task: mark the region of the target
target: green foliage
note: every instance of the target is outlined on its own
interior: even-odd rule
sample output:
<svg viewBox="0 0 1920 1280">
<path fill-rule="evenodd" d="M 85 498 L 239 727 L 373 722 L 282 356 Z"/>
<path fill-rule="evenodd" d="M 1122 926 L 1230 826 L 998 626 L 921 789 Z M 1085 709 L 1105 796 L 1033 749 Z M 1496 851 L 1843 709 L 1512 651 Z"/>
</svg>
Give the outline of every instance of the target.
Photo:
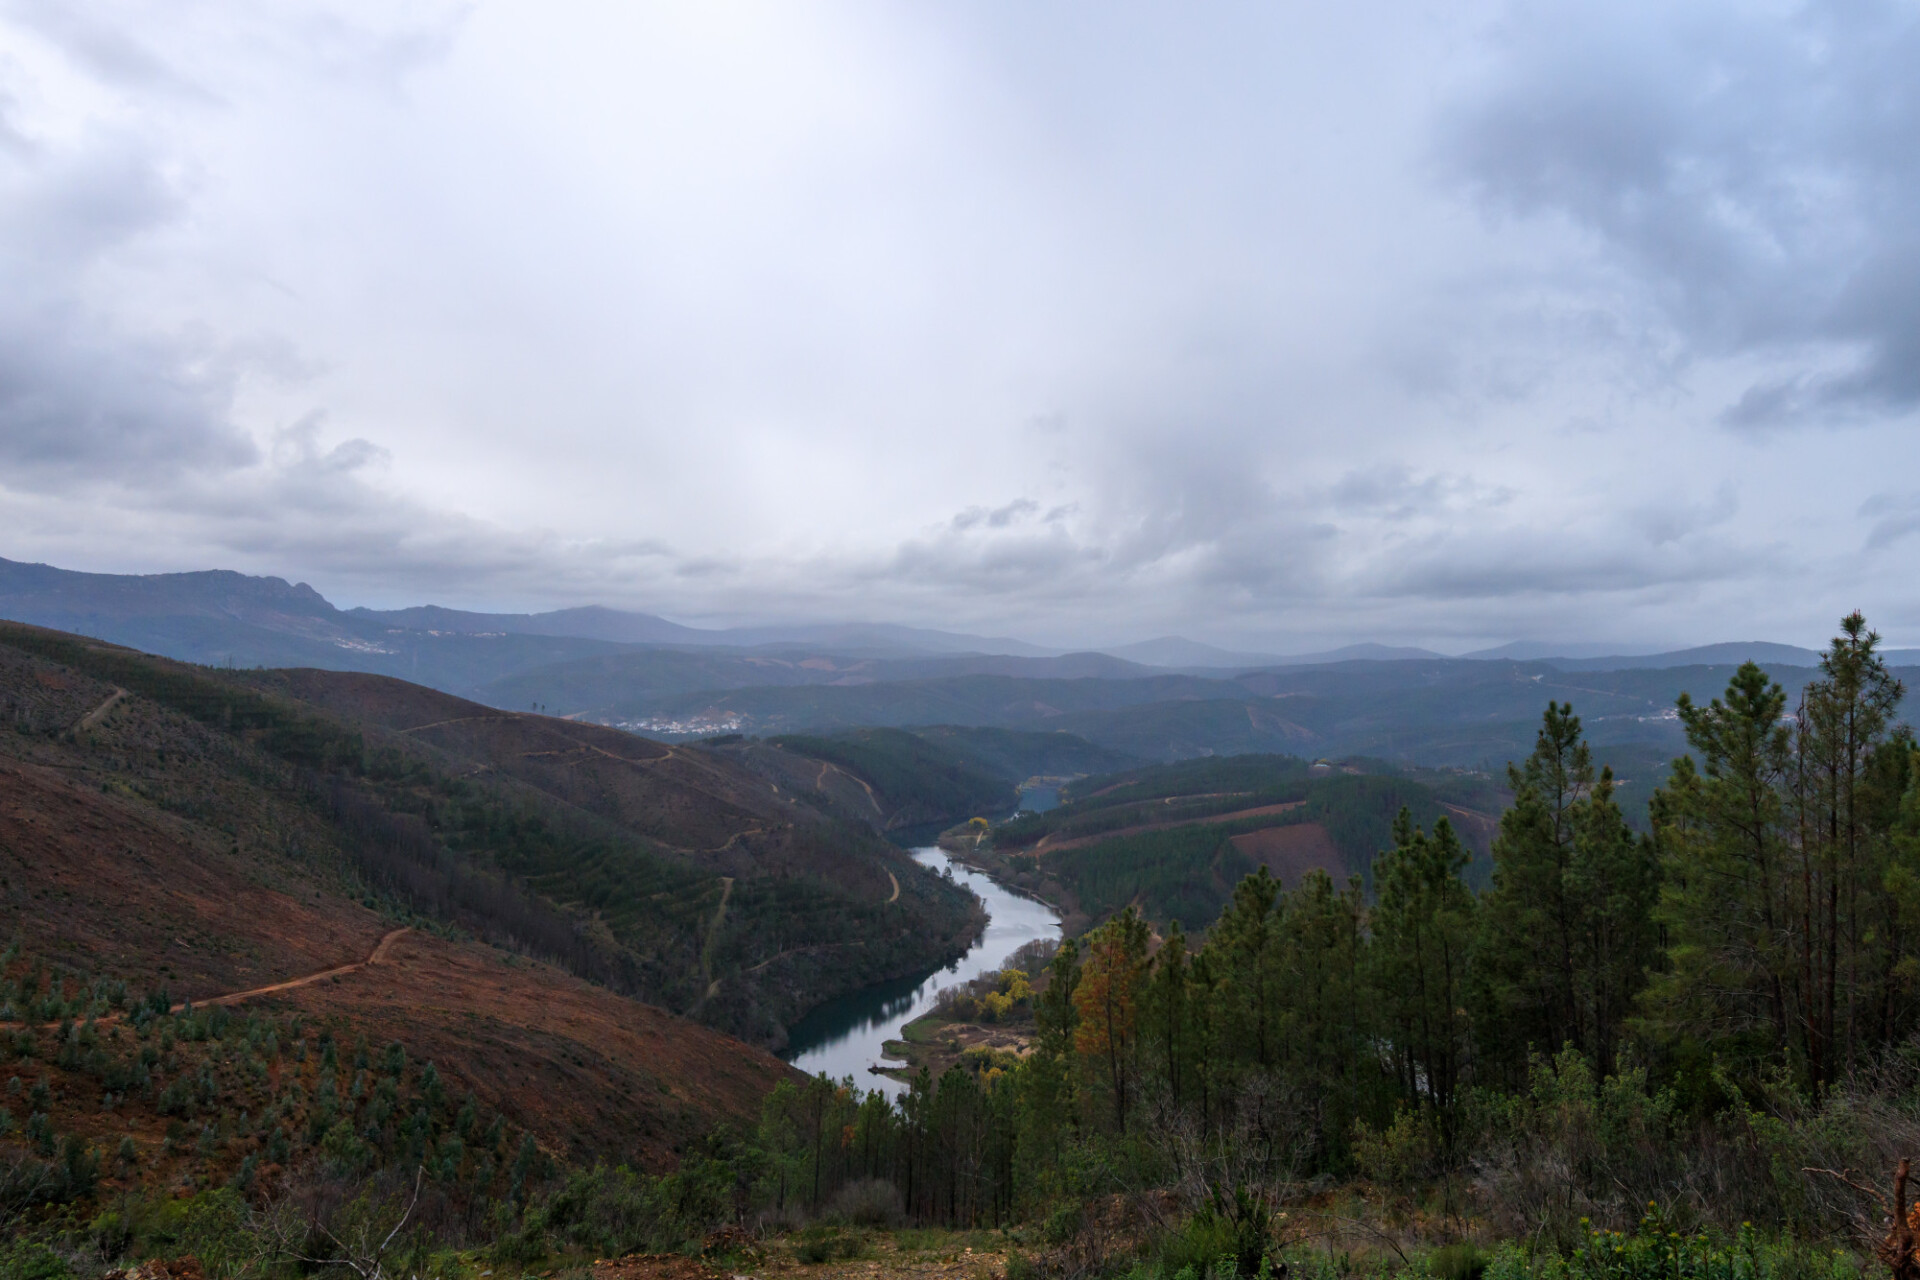
<svg viewBox="0 0 1920 1280">
<path fill-rule="evenodd" d="M 1481 1280 L 1488 1268 L 1488 1258 L 1470 1243 L 1461 1242 L 1444 1246 L 1434 1251 L 1428 1258 L 1428 1268 L 1435 1280 Z"/>
<path fill-rule="evenodd" d="M 1520 766 L 1508 767 L 1515 802 L 1502 816 L 1494 850 L 1494 885 L 1486 900 L 1476 961 L 1476 1002 L 1489 1064 L 1513 1080 L 1523 1068 L 1528 1054 L 1571 1043 L 1592 1056 L 1605 1074 L 1616 1062 L 1639 993 L 1659 953 L 1652 911 L 1661 882 L 1657 849 L 1651 840 L 1635 837 L 1616 804 L 1611 769 L 1595 771 L 1579 720 L 1567 705 L 1548 705 L 1533 754 Z"/>
<path fill-rule="evenodd" d="M 1377 902 L 1370 916 L 1372 939 L 1367 962 L 1370 1003 L 1391 1047 L 1391 1060 L 1403 1095 L 1430 1107 L 1438 1118 L 1443 1142 L 1452 1143 L 1455 1115 L 1470 1047 L 1471 1027 L 1463 1011 L 1478 903 L 1459 876 L 1468 859 L 1446 818 L 1438 821 L 1431 838 L 1414 825 L 1404 809 L 1395 823 L 1395 845 L 1376 864 Z"/>
<path fill-rule="evenodd" d="M 1669 967 L 1653 981 L 1647 1030 L 1685 1069 L 1718 1058 L 1750 1070 L 1785 1048 L 1795 1076 L 1814 1088 L 1826 1086 L 1871 1052 L 1920 1028 L 1913 978 L 1920 973 L 1914 926 L 1920 923 L 1920 790 L 1911 734 L 1889 723 L 1904 690 L 1877 653 L 1878 638 L 1856 613 L 1847 618 L 1790 721 L 1783 718 L 1787 694 L 1753 663 L 1737 670 L 1724 695 L 1702 708 L 1683 696 L 1678 709 L 1698 761 L 1680 758 L 1652 807 L 1666 881 L 1657 917 L 1670 936 Z"/>
<path fill-rule="evenodd" d="M 939 743 L 899 729 L 874 728 L 844 731 L 830 736 L 787 735 L 768 740 L 785 750 L 840 766 L 875 788 L 894 821 L 905 824 L 956 820 L 979 814 L 1002 814 L 1011 810 L 1017 797 L 1008 777 L 985 769 Z"/>
<path fill-rule="evenodd" d="M 1195 825 L 1120 837 L 1047 855 L 1046 871 L 1071 887 L 1083 911 L 1101 920 L 1136 900 L 1144 904 L 1148 917 L 1157 922 L 1186 919 L 1204 922 L 1216 915 L 1236 884 L 1255 864 L 1230 843 L 1229 833 L 1216 826 Z"/>
<path fill-rule="evenodd" d="M 16 1240 L 8 1244 L 0 1244 L 0 1276 L 8 1280 L 75 1280 L 76 1274 L 66 1259 L 43 1243 L 27 1240 Z"/>
</svg>

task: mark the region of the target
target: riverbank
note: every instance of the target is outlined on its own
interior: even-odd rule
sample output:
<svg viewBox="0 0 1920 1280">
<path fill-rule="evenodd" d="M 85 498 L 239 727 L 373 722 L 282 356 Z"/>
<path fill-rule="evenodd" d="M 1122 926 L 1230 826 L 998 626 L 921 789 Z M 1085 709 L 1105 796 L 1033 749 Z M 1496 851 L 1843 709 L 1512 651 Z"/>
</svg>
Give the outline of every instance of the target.
<svg viewBox="0 0 1920 1280">
<path fill-rule="evenodd" d="M 998 853 L 992 842 L 990 830 L 963 824 L 941 833 L 937 846 L 952 859 L 979 872 L 1010 892 L 1044 905 L 1062 919 L 1063 936 L 1077 937 L 1091 927 L 1093 922 L 1071 891 L 1057 881 L 1048 879 L 1041 874 L 1037 857 L 1028 859 L 1029 868 L 1017 867 L 1011 859 Z"/>
<path fill-rule="evenodd" d="M 887 1042 L 886 1055 L 900 1064 L 883 1068 L 882 1075 L 907 1083 L 924 1068 L 935 1080 L 951 1067 L 965 1065 L 982 1071 L 1006 1065 L 1030 1052 L 1035 1028 L 1032 1018 L 990 1025 L 952 1018 L 936 1009 L 905 1025 L 900 1039 Z"/>
<path fill-rule="evenodd" d="M 989 875 L 939 848 L 913 850 L 915 859 L 936 872 L 952 875 L 979 898 L 988 920 L 975 944 L 955 962 L 920 976 L 870 987 L 819 1007 L 790 1029 L 790 1049 L 782 1056 L 799 1070 L 836 1079 L 854 1078 L 858 1083 L 896 1096 L 905 1089 L 899 1059 L 888 1057 L 889 1042 L 901 1042 L 907 1025 L 933 1011 L 940 990 L 998 972 L 1015 952 L 1036 941 L 1058 939 L 1061 935 L 1061 917 L 1050 905 L 1002 884 Z"/>
</svg>

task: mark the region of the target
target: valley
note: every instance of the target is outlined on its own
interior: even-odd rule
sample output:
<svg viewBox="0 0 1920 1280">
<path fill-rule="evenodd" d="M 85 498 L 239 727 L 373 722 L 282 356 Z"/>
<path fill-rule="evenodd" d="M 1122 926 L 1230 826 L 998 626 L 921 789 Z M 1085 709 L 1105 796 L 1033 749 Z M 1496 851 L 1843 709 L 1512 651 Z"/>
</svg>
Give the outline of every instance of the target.
<svg viewBox="0 0 1920 1280">
<path fill-rule="evenodd" d="M 1651 884 L 1686 893 L 1674 814 L 1689 813 L 1703 722 L 1692 690 L 1777 688 L 1834 698 L 1820 668 L 1622 667 L 1398 656 L 1230 671 L 1157 670 L 1102 655 L 832 652 L 792 644 L 665 647 L 608 636 L 627 624 L 595 614 L 580 640 L 620 647 L 477 681 L 466 694 L 364 669 L 199 665 L 33 624 L 0 623 L 0 1036 L 10 1100 L 0 1100 L 0 1216 L 71 1251 L 73 1213 L 228 1276 L 248 1275 L 247 1249 L 298 1273 L 272 1214 L 351 1231 L 355 1212 L 413 1231 L 414 1269 L 449 1280 L 565 1263 L 606 1277 L 673 1272 L 661 1249 L 752 1272 L 911 1265 L 901 1226 L 963 1233 L 996 1267 L 1067 1267 L 1088 1248 L 1170 1259 L 1224 1247 L 1235 1227 L 1177 1189 L 1194 1134 L 1312 1209 L 1285 1160 L 1382 1197 L 1361 1235 L 1434 1245 L 1401 1214 L 1451 1157 L 1383 1154 L 1449 1070 L 1512 1099 L 1581 1088 L 1587 1057 L 1555 1058 L 1549 1087 L 1531 1019 L 1555 1017 L 1530 979 L 1552 926 L 1515 861 L 1554 839 L 1553 785 L 1576 858 L 1606 863 L 1563 895 L 1604 887 L 1558 961 L 1581 973 L 1631 944 L 1633 974 L 1567 988 L 1607 1006 L 1563 1035 L 1627 1037 L 1656 1058 L 1682 1023 L 1655 1001 L 1687 961 L 1658 958 Z M 1887 858 L 1909 847 L 1910 741 L 1886 726 L 1904 688 L 1874 667 L 1884 697 L 1862 803 Z M 604 722 L 641 714 L 741 724 L 716 735 L 638 734 Z M 1288 1125 L 1289 1156 L 1251 1154 L 1234 1125 Z M 1306 1267 L 1323 1257 L 1267 1222 L 1252 1239 Z M 1135 1190 L 1113 1199 L 1064 1189 L 1081 1166 Z M 1318 1098 L 1312 1111 L 1268 1111 L 1278 1078 Z M 1645 1089 L 1613 1064 L 1605 1106 Z M 1503 1130 L 1489 1126 L 1449 1140 L 1483 1154 Z M 1170 1195 L 1178 1213 L 1156 1225 L 1132 1215 Z"/>
</svg>

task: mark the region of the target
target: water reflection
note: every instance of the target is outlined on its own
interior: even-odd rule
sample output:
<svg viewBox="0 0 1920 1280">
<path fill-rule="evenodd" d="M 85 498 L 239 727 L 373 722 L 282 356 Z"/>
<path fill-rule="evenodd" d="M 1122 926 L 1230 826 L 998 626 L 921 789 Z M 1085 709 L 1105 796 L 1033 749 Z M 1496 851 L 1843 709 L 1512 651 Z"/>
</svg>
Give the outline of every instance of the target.
<svg viewBox="0 0 1920 1280">
<path fill-rule="evenodd" d="M 953 862 L 936 847 L 913 850 L 915 860 L 939 873 L 950 868 L 957 879 L 982 898 L 990 920 L 975 944 L 959 961 L 925 976 L 876 985 L 848 995 L 813 1010 L 791 1030 L 787 1059 L 809 1074 L 826 1073 L 836 1078 L 854 1076 L 857 1084 L 897 1096 L 905 1087 L 888 1077 L 872 1074 L 869 1068 L 882 1062 L 882 1047 L 887 1040 L 898 1039 L 901 1027 L 931 1009 L 941 988 L 998 970 L 1015 951 L 1030 942 L 1060 936 L 1060 917 L 1043 904 L 1011 892 L 983 875 Z"/>
<path fill-rule="evenodd" d="M 1020 809 L 1037 813 L 1045 812 L 1058 807 L 1060 803 L 1059 792 L 1064 783 L 1061 779 L 1044 779 L 1036 778 L 1021 786 L 1019 804 Z"/>
</svg>

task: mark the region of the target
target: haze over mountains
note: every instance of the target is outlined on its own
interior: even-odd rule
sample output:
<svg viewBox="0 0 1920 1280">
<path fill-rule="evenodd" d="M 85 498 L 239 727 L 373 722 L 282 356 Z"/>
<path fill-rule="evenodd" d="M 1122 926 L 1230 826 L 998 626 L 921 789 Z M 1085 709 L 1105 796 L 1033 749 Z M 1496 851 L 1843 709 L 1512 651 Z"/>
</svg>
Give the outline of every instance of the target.
<svg viewBox="0 0 1920 1280">
<path fill-rule="evenodd" d="M 645 614 L 589 606 L 535 614 L 480 613 L 428 606 L 389 610 L 338 609 L 306 585 L 221 571 L 143 576 L 101 575 L 0 560 L 0 617 L 89 635 L 171 657 L 213 666 L 307 667 L 394 675 L 497 707 L 564 715 L 671 740 L 734 732 L 763 735 L 938 724 L 1072 733 L 1097 749 L 1145 761 L 1262 751 L 1321 757 L 1364 755 L 1428 766 L 1495 767 L 1528 751 L 1541 707 L 1549 700 L 1573 702 L 1595 743 L 1632 775 L 1656 770 L 1685 746 L 1671 708 L 1680 691 L 1712 697 L 1740 661 L 1759 660 L 1791 689 L 1811 679 L 1820 655 L 1788 644 L 1730 642 L 1656 653 L 1595 654 L 1590 647 L 1520 642 L 1452 657 L 1422 649 L 1365 644 L 1291 657 L 1226 650 L 1174 636 L 1072 654 L 1013 639 L 868 623 L 771 625 L 703 630 Z M 1895 666 L 1920 661 L 1920 650 L 1888 652 Z"/>
<path fill-rule="evenodd" d="M 387 610 L 336 607 L 308 585 L 221 570 L 144 575 L 86 573 L 0 558 L 0 616 L 99 636 L 185 660 L 215 665 L 287 665 L 296 658 L 339 669 L 384 669 L 397 665 L 448 663 L 455 669 L 428 682 L 440 687 L 458 679 L 466 640 L 507 640 L 476 664 L 505 670 L 629 646 L 763 647 L 799 645 L 878 659 L 947 655 L 1058 658 L 1069 651 L 1019 640 L 871 622 L 769 624 L 726 628 L 696 628 L 644 613 L 593 605 L 536 613 L 486 613 L 426 605 Z M 1814 665 L 1819 653 L 1788 644 L 1734 642 L 1655 652 L 1609 652 L 1592 644 L 1519 641 L 1451 656 L 1420 647 L 1358 643 L 1319 652 L 1288 654 L 1230 650 L 1175 635 L 1099 647 L 1098 652 L 1143 668 L 1224 669 L 1321 664 L 1360 660 L 1460 659 L 1546 661 L 1567 670 L 1651 668 L 1745 660 Z M 1920 650 L 1893 650 L 1888 655 L 1896 664 L 1920 660 Z"/>
</svg>

